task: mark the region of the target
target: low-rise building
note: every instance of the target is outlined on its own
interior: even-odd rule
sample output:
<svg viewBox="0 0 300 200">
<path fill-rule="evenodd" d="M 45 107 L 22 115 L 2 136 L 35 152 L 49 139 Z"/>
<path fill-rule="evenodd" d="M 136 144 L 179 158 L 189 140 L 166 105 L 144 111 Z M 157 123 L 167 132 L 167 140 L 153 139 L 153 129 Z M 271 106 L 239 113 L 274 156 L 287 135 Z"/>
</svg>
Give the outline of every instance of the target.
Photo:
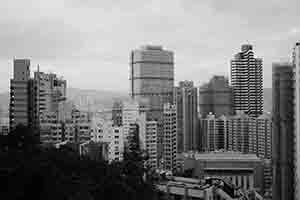
<svg viewBox="0 0 300 200">
<path fill-rule="evenodd" d="M 180 155 L 183 160 L 183 170 L 191 170 L 193 177 L 203 178 L 212 177 L 221 178 L 229 181 L 235 185 L 240 187 L 247 191 L 250 190 L 254 190 L 262 194 L 264 193 L 264 161 L 258 157 L 254 154 L 244 154 L 237 152 L 210 152 L 208 153 L 185 153 Z"/>
</svg>

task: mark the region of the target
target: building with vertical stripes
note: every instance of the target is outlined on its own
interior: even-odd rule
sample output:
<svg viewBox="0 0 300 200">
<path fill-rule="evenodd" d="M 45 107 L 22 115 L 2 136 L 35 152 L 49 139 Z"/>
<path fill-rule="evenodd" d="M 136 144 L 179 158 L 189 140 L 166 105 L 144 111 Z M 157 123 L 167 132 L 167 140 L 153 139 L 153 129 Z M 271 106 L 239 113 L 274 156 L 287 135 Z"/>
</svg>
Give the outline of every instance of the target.
<svg viewBox="0 0 300 200">
<path fill-rule="evenodd" d="M 174 92 L 174 104 L 176 105 L 177 113 L 177 135 L 178 133 L 177 148 L 178 152 L 182 152 L 194 150 L 195 151 L 200 149 L 200 141 L 198 129 L 198 124 L 197 93 L 197 89 L 194 85 L 192 81 L 180 81 L 178 87 L 175 87 Z"/>
<path fill-rule="evenodd" d="M 244 44 L 241 48 L 241 52 L 237 53 L 231 61 L 231 82 L 233 93 L 233 108 L 235 112 L 242 111 L 249 115 L 253 117 L 257 117 L 263 113 L 263 73 L 262 66 L 263 62 L 261 58 L 255 58 L 252 45 Z"/>
<path fill-rule="evenodd" d="M 295 194 L 294 199 L 300 199 L 300 42 L 297 42 L 295 46 L 293 52 L 293 56 L 294 76 L 294 113 L 294 140 L 295 144 L 294 151 L 294 163 L 295 177 L 294 184 Z"/>
<path fill-rule="evenodd" d="M 15 59 L 13 65 L 13 77 L 10 81 L 10 95 L 9 118 L 10 130 L 13 130 L 17 125 L 21 124 L 25 126 L 31 125 L 30 124 L 30 98 L 30 60 L 28 59 Z"/>
<path fill-rule="evenodd" d="M 228 120 L 224 115 L 219 117 L 217 117 L 211 113 L 206 116 L 206 118 L 201 118 L 200 121 L 200 128 L 201 146 L 201 150 L 204 151 L 214 151 L 223 149 L 227 149 L 227 145 L 228 125 Z"/>
<path fill-rule="evenodd" d="M 141 98 L 145 98 L 149 99 L 150 105 L 150 109 L 149 113 L 147 117 L 153 120 L 160 121 L 162 118 L 163 107 L 164 103 L 172 103 L 173 99 L 174 75 L 174 56 L 173 52 L 165 50 L 160 46 L 156 46 L 146 45 L 148 46 L 143 46 L 139 49 L 133 50 L 130 55 L 130 94 L 133 99 L 138 100 Z"/>
<path fill-rule="evenodd" d="M 274 200 L 294 199 L 294 187 L 292 187 L 294 184 L 294 157 L 293 157 L 295 145 L 294 144 L 294 75 L 294 71 L 293 64 L 288 62 L 282 63 L 273 63 L 272 70 L 272 78 L 273 108 L 272 106 L 273 121 L 272 154 L 273 180 L 272 195 Z"/>
<path fill-rule="evenodd" d="M 163 168 L 166 170 L 175 171 L 177 167 L 177 127 L 176 106 L 168 103 L 164 105 L 163 118 Z"/>
</svg>

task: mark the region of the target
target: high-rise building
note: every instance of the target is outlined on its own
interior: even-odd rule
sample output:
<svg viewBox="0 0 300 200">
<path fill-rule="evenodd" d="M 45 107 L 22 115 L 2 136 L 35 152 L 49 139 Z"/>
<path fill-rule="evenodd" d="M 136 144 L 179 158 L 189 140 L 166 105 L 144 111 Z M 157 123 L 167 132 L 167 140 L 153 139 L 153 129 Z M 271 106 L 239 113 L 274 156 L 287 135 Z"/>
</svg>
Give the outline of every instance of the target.
<svg viewBox="0 0 300 200">
<path fill-rule="evenodd" d="M 67 85 L 66 80 L 60 77 L 53 73 L 48 73 L 40 72 L 38 66 L 38 72 L 37 70 L 34 74 L 34 84 L 36 89 L 33 91 L 35 91 L 34 96 L 35 102 L 34 109 L 36 113 L 36 117 L 41 117 L 43 114 L 48 113 L 59 113 L 59 105 L 60 103 L 65 101 L 66 99 L 66 91 Z"/>
<path fill-rule="evenodd" d="M 263 83 L 262 58 L 255 58 L 252 46 L 253 45 L 245 44 L 241 48 L 241 52 L 237 53 L 231 61 L 231 82 L 233 93 L 233 104 L 234 112 L 240 111 L 244 112 L 250 116 L 257 117 L 263 113 Z"/>
<path fill-rule="evenodd" d="M 249 153 L 253 153 L 257 155 L 259 157 L 265 159 L 271 159 L 272 157 L 272 124 L 273 126 L 271 115 L 267 114 L 263 114 L 257 118 L 252 118 L 249 122 Z"/>
<path fill-rule="evenodd" d="M 294 140 L 295 136 L 294 135 L 294 89 L 294 76 L 293 67 L 292 63 L 273 63 L 272 81 L 273 97 L 273 106 L 272 110 L 273 118 L 273 126 L 272 149 L 273 182 L 272 195 L 274 200 L 294 199 L 294 168 L 294 158 L 293 156 L 295 151 Z"/>
<path fill-rule="evenodd" d="M 13 77 L 10 81 L 10 115 L 9 113 L 10 128 L 11 130 L 17 126 L 15 125 L 21 124 L 26 126 L 30 125 L 30 118 L 29 120 L 30 112 L 30 92 L 29 94 L 30 88 L 30 83 L 29 85 L 30 79 L 30 60 L 28 59 L 15 59 L 14 61 L 13 72 Z"/>
<path fill-rule="evenodd" d="M 194 86 L 192 81 L 180 81 L 178 87 L 175 87 L 174 96 L 174 104 L 176 105 L 177 115 L 177 132 L 178 136 L 177 145 L 177 152 L 181 152 L 193 150 L 200 150 L 200 139 L 198 129 L 197 95 L 197 88 Z"/>
<path fill-rule="evenodd" d="M 145 163 L 148 167 L 156 169 L 158 166 L 158 121 L 148 120 L 147 116 L 148 114 L 148 100 L 144 99 L 140 99 L 140 101 L 132 101 L 124 102 L 122 112 L 122 117 L 124 134 L 125 148 L 129 149 L 133 148 L 137 148 L 142 151 L 144 151 L 149 155 L 149 160 Z"/>
<path fill-rule="evenodd" d="M 228 120 L 224 115 L 219 117 L 214 117 L 216 116 L 212 114 L 208 114 L 205 119 L 204 117 L 200 119 L 200 124 L 201 146 L 201 150 L 204 151 L 215 151 L 223 149 L 227 149 L 227 144 L 228 124 Z"/>
<path fill-rule="evenodd" d="M 229 84 L 229 82 L 227 78 L 223 76 L 213 76 L 208 83 L 202 85 L 199 89 L 199 111 L 201 115 L 205 118 L 209 113 L 212 113 L 217 117 L 224 115 L 227 116 L 232 115 L 233 110 L 232 109 L 232 90 Z"/>
<path fill-rule="evenodd" d="M 149 113 L 147 117 L 153 120 L 159 121 L 162 119 L 163 105 L 165 103 L 172 103 L 173 98 L 174 76 L 174 58 L 173 52 L 164 50 L 161 46 L 152 46 L 148 45 L 132 51 L 130 57 L 130 94 L 132 98 L 138 100 L 141 98 L 145 98 L 149 99 L 150 107 Z"/>
<path fill-rule="evenodd" d="M 164 105 L 163 118 L 163 168 L 167 170 L 174 171 L 176 171 L 177 167 L 177 127 L 176 106 L 168 103 Z"/>
<path fill-rule="evenodd" d="M 249 127 L 251 119 L 249 116 L 242 112 L 241 112 L 236 115 L 229 118 L 228 123 L 228 139 L 227 137 L 228 145 L 228 150 L 233 151 L 237 151 L 245 153 L 249 153 Z"/>
<path fill-rule="evenodd" d="M 228 135 L 227 140 L 228 144 L 228 150 L 237 151 L 245 153 L 254 153 L 259 157 L 263 159 L 270 159 L 272 150 L 272 124 L 271 117 L 266 115 L 262 115 L 257 118 L 248 116 L 242 112 L 234 116 L 228 118 Z"/>
<path fill-rule="evenodd" d="M 294 83 L 294 131 L 295 151 L 294 158 L 295 166 L 294 171 L 295 169 L 295 194 L 294 199 L 300 199 L 300 42 L 297 42 L 295 46 L 293 52 L 294 77 L 295 80 Z"/>
</svg>

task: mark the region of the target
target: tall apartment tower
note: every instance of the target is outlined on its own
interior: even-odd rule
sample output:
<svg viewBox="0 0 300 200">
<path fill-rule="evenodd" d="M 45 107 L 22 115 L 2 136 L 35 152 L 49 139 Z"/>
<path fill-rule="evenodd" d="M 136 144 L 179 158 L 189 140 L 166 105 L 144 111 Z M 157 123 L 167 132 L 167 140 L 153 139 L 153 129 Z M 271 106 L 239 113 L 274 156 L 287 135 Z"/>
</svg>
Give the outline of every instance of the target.
<svg viewBox="0 0 300 200">
<path fill-rule="evenodd" d="M 273 63 L 272 70 L 272 83 L 273 105 L 272 111 L 273 117 L 272 158 L 273 176 L 273 180 L 272 195 L 274 200 L 294 199 L 295 190 L 294 185 L 294 158 L 293 156 L 295 151 L 294 140 L 295 136 L 294 125 L 294 80 L 293 63 Z"/>
<path fill-rule="evenodd" d="M 228 120 L 225 115 L 218 117 L 217 117 L 211 113 L 206 116 L 206 118 L 201 118 L 200 121 L 200 125 L 201 145 L 201 150 L 204 151 L 215 151 L 223 149 L 227 149 L 227 145 L 228 125 Z"/>
<path fill-rule="evenodd" d="M 295 81 L 294 82 L 294 129 L 295 152 L 294 156 L 295 162 L 295 194 L 294 199 L 300 199 L 300 42 L 297 42 L 295 46 L 293 52 L 294 77 Z"/>
<path fill-rule="evenodd" d="M 271 115 L 265 113 L 265 114 L 262 115 L 256 118 L 251 118 L 249 126 L 249 153 L 252 153 L 263 159 L 271 159 L 272 157 L 272 127 L 273 125 Z"/>
<path fill-rule="evenodd" d="M 21 124 L 26 126 L 30 125 L 30 108 L 30 97 L 31 99 L 30 92 L 30 60 L 28 59 L 16 59 L 14 60 L 13 73 L 13 77 L 10 81 L 10 106 L 9 110 L 10 112 L 9 116 L 10 130 L 12 130 L 17 126 L 15 125 Z"/>
<path fill-rule="evenodd" d="M 254 57 L 252 45 L 244 44 L 241 48 L 241 52 L 237 53 L 231 61 L 231 83 L 233 91 L 233 106 L 235 113 L 238 111 L 243 111 L 247 114 L 252 117 L 257 117 L 263 113 L 263 80 L 262 63 L 262 59 Z"/>
<path fill-rule="evenodd" d="M 177 113 L 177 135 L 178 133 L 177 148 L 178 152 L 183 152 L 193 150 L 200 150 L 200 139 L 198 131 L 198 123 L 197 100 L 197 88 L 194 86 L 192 81 L 180 81 L 178 87 L 175 87 L 174 96 L 174 104 L 176 105 Z"/>
<path fill-rule="evenodd" d="M 265 113 L 257 118 L 251 118 L 249 126 L 249 153 L 252 153 L 263 159 L 271 159 L 272 157 L 272 127 L 273 125 L 271 115 Z"/>
<path fill-rule="evenodd" d="M 176 125 L 177 121 L 176 116 L 176 106 L 168 103 L 164 105 L 163 118 L 163 168 L 166 170 L 175 171 L 177 167 L 177 129 Z"/>
<path fill-rule="evenodd" d="M 204 118 L 210 113 L 214 114 L 217 118 L 223 115 L 227 116 L 232 115 L 233 110 L 232 109 L 232 90 L 229 84 L 229 82 L 227 78 L 223 76 L 213 76 L 208 83 L 202 85 L 199 89 L 199 111 L 202 116 Z"/>
<path fill-rule="evenodd" d="M 66 100 L 66 91 L 67 85 L 66 80 L 60 77 L 53 73 L 48 73 L 40 72 L 38 66 L 38 72 L 37 70 L 34 74 L 34 84 L 36 89 L 34 95 L 35 103 L 34 108 L 35 106 L 36 117 L 39 121 L 43 116 L 45 114 L 53 113 L 59 115 L 60 110 L 59 109 L 59 105 Z"/>
<path fill-rule="evenodd" d="M 161 46 L 152 46 L 144 46 L 139 49 L 132 51 L 130 57 L 130 94 L 133 99 L 137 100 L 141 98 L 148 98 L 150 103 L 150 109 L 149 113 L 147 117 L 153 120 L 159 121 L 162 119 L 163 107 L 163 103 L 172 103 L 173 98 L 174 76 L 174 57 L 173 52 L 164 50 Z"/>
<path fill-rule="evenodd" d="M 229 118 L 228 123 L 228 150 L 233 151 L 237 151 L 245 153 L 249 153 L 249 126 L 251 118 L 249 116 L 242 112 L 241 112 L 236 115 Z"/>
</svg>

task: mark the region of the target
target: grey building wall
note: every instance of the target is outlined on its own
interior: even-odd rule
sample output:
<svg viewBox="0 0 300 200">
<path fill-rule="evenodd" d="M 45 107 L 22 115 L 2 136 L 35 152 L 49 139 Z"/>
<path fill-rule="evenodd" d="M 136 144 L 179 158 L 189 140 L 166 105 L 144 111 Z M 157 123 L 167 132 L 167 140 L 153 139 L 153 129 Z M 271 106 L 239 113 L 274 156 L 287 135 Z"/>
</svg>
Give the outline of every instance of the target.
<svg viewBox="0 0 300 200">
<path fill-rule="evenodd" d="M 10 112 L 9 119 L 10 117 L 10 130 L 12 130 L 16 125 L 21 124 L 26 126 L 29 125 L 29 108 L 30 104 L 29 99 L 30 93 L 29 95 L 30 88 L 29 90 L 30 84 L 29 85 L 30 75 L 30 60 L 26 59 L 16 59 L 14 60 L 13 69 L 13 79 L 10 80 L 10 104 L 9 108 Z"/>
<path fill-rule="evenodd" d="M 175 87 L 174 92 L 174 104 L 176 105 L 177 115 L 177 136 L 178 140 L 177 144 L 178 152 L 181 152 L 193 150 L 200 150 L 200 138 L 198 126 L 198 122 L 197 99 L 197 88 L 195 88 L 192 81 L 180 81 L 178 87 Z"/>
<path fill-rule="evenodd" d="M 164 103 L 172 103 L 173 98 L 174 76 L 174 56 L 173 52 L 164 50 L 161 46 L 152 46 L 148 45 L 132 51 L 130 57 L 130 94 L 132 98 L 137 100 L 141 98 L 145 98 L 149 99 L 150 106 L 150 110 L 147 116 L 151 120 L 155 120 L 160 121 L 162 118 L 163 107 Z"/>
<path fill-rule="evenodd" d="M 273 147 L 272 153 L 273 165 L 273 190 L 272 188 L 273 196 L 272 194 L 274 200 L 279 200 L 294 199 L 294 161 L 293 157 L 294 151 L 294 112 L 293 107 L 294 103 L 293 76 L 293 68 L 292 64 L 288 63 L 273 63 L 272 81 L 273 95 L 273 106 L 272 110 L 273 116 L 273 141 L 272 139 Z"/>
<path fill-rule="evenodd" d="M 217 116 L 218 117 L 222 115 L 223 115 L 227 116 L 232 114 L 232 91 L 227 78 L 223 76 L 213 76 L 208 83 L 205 84 L 199 87 L 199 111 L 201 115 L 205 118 L 210 112 Z"/>
</svg>

